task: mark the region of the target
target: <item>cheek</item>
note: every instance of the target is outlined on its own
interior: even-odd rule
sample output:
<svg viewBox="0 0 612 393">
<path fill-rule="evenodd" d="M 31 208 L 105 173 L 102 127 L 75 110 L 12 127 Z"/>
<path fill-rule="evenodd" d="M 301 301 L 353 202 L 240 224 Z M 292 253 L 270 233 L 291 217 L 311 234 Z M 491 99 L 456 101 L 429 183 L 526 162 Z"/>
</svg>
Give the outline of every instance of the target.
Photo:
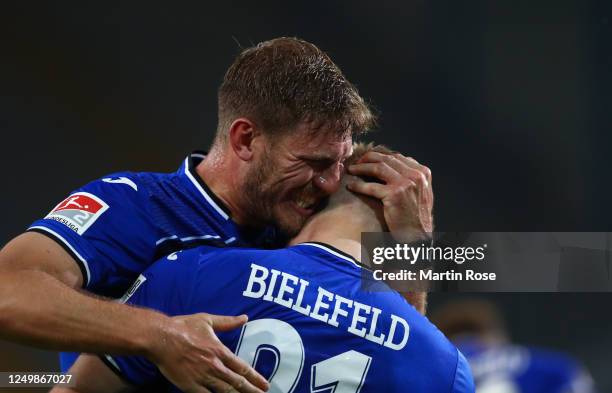
<svg viewBox="0 0 612 393">
<path fill-rule="evenodd" d="M 295 189 L 304 187 L 312 181 L 314 173 L 310 167 L 306 165 L 299 165 L 292 168 L 288 168 L 281 176 L 278 183 L 278 188 L 285 191 L 289 191 Z"/>
</svg>

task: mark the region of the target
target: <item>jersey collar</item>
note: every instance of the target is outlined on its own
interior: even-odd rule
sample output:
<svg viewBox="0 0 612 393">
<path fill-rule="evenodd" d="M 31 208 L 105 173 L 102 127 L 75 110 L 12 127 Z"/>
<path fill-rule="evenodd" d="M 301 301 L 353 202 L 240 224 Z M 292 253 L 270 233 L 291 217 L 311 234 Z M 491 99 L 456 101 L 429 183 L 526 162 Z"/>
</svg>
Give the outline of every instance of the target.
<svg viewBox="0 0 612 393">
<path fill-rule="evenodd" d="M 202 196 L 209 205 L 225 220 L 230 220 L 230 211 L 223 203 L 219 197 L 214 194 L 197 173 L 195 169 L 200 162 L 205 158 L 206 153 L 201 151 L 194 151 L 188 156 L 186 158 L 180 170 L 184 173 L 191 183 Z"/>
<path fill-rule="evenodd" d="M 349 254 L 342 251 L 328 244 L 320 242 L 306 242 L 304 243 L 296 244 L 301 246 L 303 245 L 315 247 L 322 250 L 326 251 L 326 252 L 351 263 L 357 267 L 362 268 L 368 268 L 362 264 Z"/>
</svg>

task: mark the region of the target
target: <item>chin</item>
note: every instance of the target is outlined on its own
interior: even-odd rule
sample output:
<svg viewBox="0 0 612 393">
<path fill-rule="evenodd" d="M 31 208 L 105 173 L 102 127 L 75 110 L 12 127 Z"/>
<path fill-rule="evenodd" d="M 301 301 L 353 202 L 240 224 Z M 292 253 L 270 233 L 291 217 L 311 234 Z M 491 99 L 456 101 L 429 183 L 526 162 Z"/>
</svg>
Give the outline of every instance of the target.
<svg viewBox="0 0 612 393">
<path fill-rule="evenodd" d="M 291 238 L 295 237 L 300 231 L 301 230 L 301 226 L 296 226 L 290 225 L 292 226 L 284 225 L 279 225 L 278 228 L 284 237 Z"/>
<path fill-rule="evenodd" d="M 293 237 L 299 233 L 304 224 L 306 220 L 299 217 L 291 217 L 285 214 L 279 217 L 275 220 L 276 226 L 282 233 L 285 236 L 289 238 Z"/>
</svg>

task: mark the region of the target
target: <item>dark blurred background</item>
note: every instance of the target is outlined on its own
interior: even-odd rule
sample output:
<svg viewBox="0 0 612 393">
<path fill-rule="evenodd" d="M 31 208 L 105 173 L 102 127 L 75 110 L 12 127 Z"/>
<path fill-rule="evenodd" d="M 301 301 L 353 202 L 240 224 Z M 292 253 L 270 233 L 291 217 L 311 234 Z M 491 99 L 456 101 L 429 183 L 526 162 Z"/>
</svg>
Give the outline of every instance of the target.
<svg viewBox="0 0 612 393">
<path fill-rule="evenodd" d="M 16 2 L 0 11 L 0 124 L 4 185 L 0 195 L 4 218 L 0 226 L 0 243 L 5 243 L 47 212 L 71 190 L 95 178 L 119 170 L 174 171 L 186 153 L 195 148 L 207 149 L 216 126 L 216 90 L 226 69 L 239 49 L 276 36 L 299 36 L 324 48 L 381 114 L 380 128 L 367 138 L 384 143 L 428 165 L 433 170 L 438 230 L 489 231 L 610 231 L 612 188 L 609 172 L 612 114 L 612 51 L 612 2 L 602 0 L 496 1 L 413 0 L 398 2 L 163 2 Z M 589 367 L 602 391 L 612 391 L 612 333 L 611 294 L 487 294 L 505 308 L 513 335 L 518 341 L 561 349 L 579 357 Z M 54 354 L 29 350 L 0 342 L 0 370 L 52 370 L 57 367 Z M 431 301 L 432 308 L 454 295 L 436 294 Z"/>
</svg>

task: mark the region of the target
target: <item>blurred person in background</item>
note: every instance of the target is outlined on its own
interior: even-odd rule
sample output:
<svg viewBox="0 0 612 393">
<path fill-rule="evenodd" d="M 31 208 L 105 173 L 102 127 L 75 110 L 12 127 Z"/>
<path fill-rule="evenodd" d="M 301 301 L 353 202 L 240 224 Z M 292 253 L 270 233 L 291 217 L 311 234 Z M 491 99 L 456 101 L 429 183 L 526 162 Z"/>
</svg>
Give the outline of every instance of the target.
<svg viewBox="0 0 612 393">
<path fill-rule="evenodd" d="M 498 309 L 493 303 L 483 299 L 462 299 L 449 302 L 435 310 L 431 316 L 431 321 L 458 347 L 468 360 L 473 374 L 477 393 L 595 393 L 593 381 L 586 369 L 577 361 L 568 355 L 560 352 L 511 343 L 503 318 Z"/>
</svg>

